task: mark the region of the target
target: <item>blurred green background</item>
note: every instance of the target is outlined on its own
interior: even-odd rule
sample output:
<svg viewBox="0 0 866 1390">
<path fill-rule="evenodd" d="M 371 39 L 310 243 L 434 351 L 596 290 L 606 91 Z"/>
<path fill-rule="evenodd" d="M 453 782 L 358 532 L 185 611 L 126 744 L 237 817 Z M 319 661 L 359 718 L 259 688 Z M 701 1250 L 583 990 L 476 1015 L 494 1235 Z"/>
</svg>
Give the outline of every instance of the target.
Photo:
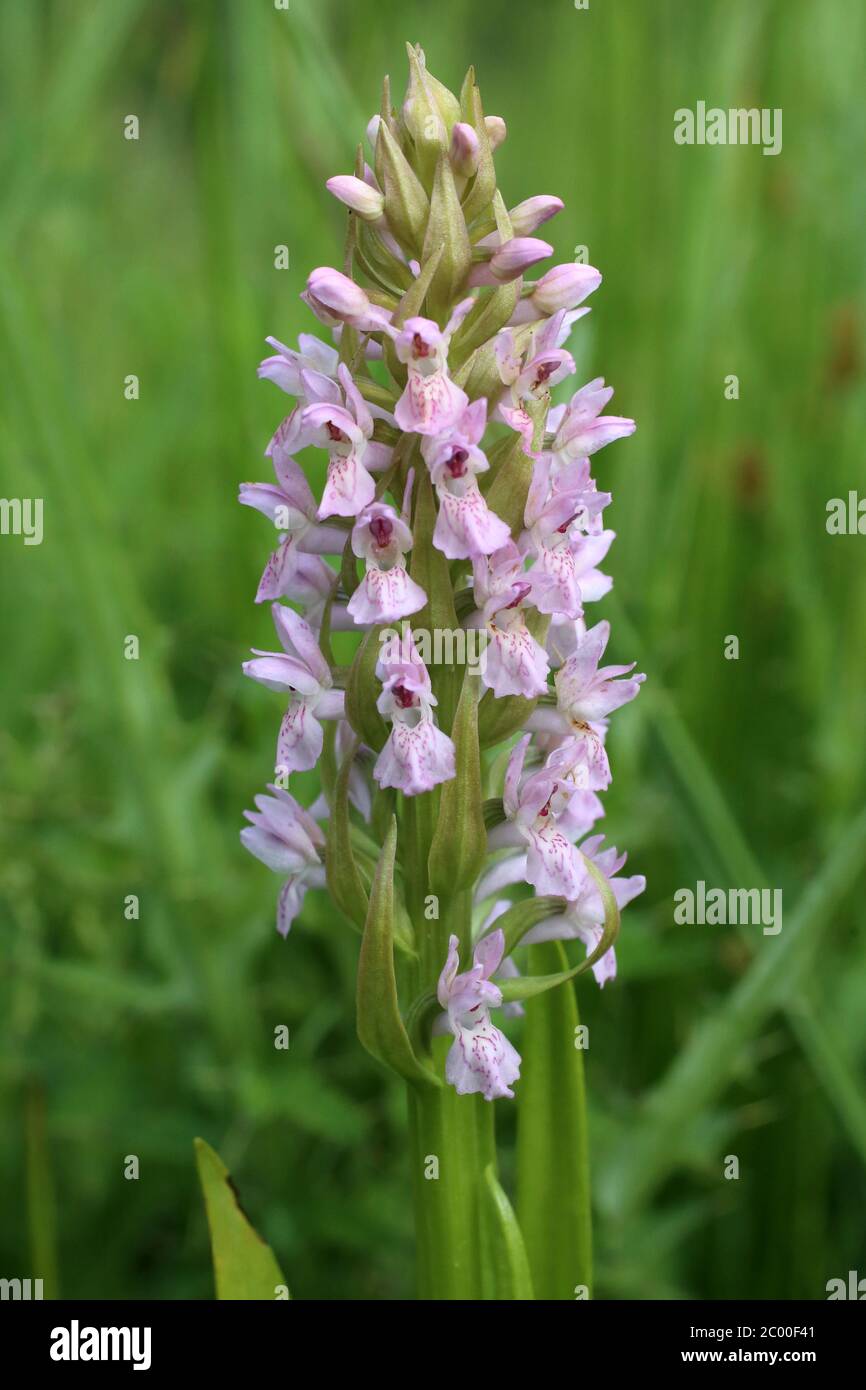
<svg viewBox="0 0 866 1390">
<path fill-rule="evenodd" d="M 247 647 L 270 644 L 270 617 L 251 603 L 269 541 L 264 521 L 234 502 L 238 480 L 268 477 L 261 455 L 287 401 L 254 374 L 268 332 L 288 341 L 313 324 L 297 297 L 312 266 L 340 262 L 344 218 L 322 181 L 349 170 L 386 71 L 403 95 L 406 38 L 423 43 L 432 71 L 454 88 L 474 61 L 486 109 L 509 122 L 497 165 L 506 201 L 557 192 L 567 209 L 544 230 L 562 260 L 583 244 L 606 278 L 573 340 L 581 381 L 602 373 L 617 387 L 613 409 L 638 419 L 638 435 L 598 457 L 597 477 L 613 494 L 615 593 L 596 611 L 614 622 L 613 660 L 637 658 L 649 682 L 614 724 L 606 830 L 648 880 L 647 894 L 626 912 L 618 981 L 602 994 L 584 977 L 600 1297 L 824 1297 L 827 1279 L 866 1268 L 866 912 L 863 905 L 866 538 L 825 533 L 826 500 L 866 488 L 863 338 L 866 10 L 845 0 L 592 0 L 586 12 L 563 0 L 518 6 L 507 0 L 292 0 L 286 13 L 267 0 L 3 0 L 0 162 L 0 452 L 3 496 L 44 497 L 44 544 L 0 537 L 0 915 L 2 946 L 0 1101 L 0 1276 L 44 1277 L 47 1296 L 209 1298 L 213 1287 L 191 1142 L 200 1133 L 219 1149 L 300 1298 L 396 1298 L 411 1291 L 412 1248 L 402 1095 L 356 1043 L 352 1010 L 357 939 L 317 893 L 285 944 L 273 930 L 276 879 L 239 849 L 241 815 L 271 768 L 279 702 L 240 678 Z M 784 889 L 784 931 L 673 925 L 673 893 L 696 883 Z M 697 103 L 783 108 L 783 149 L 676 147 L 672 113 Z M 274 1027 L 290 1026 L 290 1052 L 274 1051 Z M 140 140 L 123 139 L 125 115 L 140 117 Z M 124 660 L 125 635 L 140 637 L 140 660 Z M 290 247 L 290 270 L 273 268 L 278 243 Z M 123 398 L 127 374 L 140 377 L 140 399 Z M 727 1154 L 740 1158 L 739 1180 L 722 1177 Z M 122 1175 L 129 1154 L 141 1160 L 137 1183 Z M 140 920 L 123 916 L 128 894 L 140 897 Z M 739 376 L 739 400 L 724 397 L 727 375 Z M 730 634 L 740 638 L 739 660 L 722 655 Z M 499 1103 L 506 1161 L 511 1117 Z"/>
</svg>

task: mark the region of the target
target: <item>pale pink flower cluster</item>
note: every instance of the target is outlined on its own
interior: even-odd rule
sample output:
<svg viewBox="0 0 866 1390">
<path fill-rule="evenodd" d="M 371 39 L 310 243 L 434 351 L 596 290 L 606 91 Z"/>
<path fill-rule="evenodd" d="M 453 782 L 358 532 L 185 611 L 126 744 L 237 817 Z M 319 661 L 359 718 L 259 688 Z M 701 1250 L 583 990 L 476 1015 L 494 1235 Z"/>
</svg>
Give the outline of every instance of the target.
<svg viewBox="0 0 866 1390">
<path fill-rule="evenodd" d="M 507 892 L 518 883 L 564 899 L 565 909 L 528 933 L 523 942 L 579 938 L 591 953 L 602 937 L 605 910 L 587 859 L 605 874 L 621 907 L 644 888 L 643 877 L 617 877 L 625 859 L 592 832 L 603 811 L 599 796 L 612 780 L 605 744 L 610 714 L 637 695 L 642 679 L 630 666 L 601 664 L 610 633 L 606 622 L 587 625 L 585 607 L 606 595 L 612 582 L 600 569 L 615 537 L 602 520 L 611 498 L 590 475 L 590 458 L 605 445 L 634 432 L 633 420 L 604 413 L 613 391 L 598 378 L 550 409 L 549 392 L 576 372 L 566 341 L 602 276 L 586 264 L 557 264 L 533 284 L 521 278 L 553 248 L 531 234 L 563 208 L 559 198 L 531 196 L 510 211 L 511 236 L 494 231 L 475 238 L 475 259 L 443 323 L 416 313 L 401 321 L 394 299 L 326 266 L 312 271 L 302 297 L 332 340 L 302 333 L 296 350 L 274 339 L 258 373 L 295 399 L 267 448 L 276 481 L 242 484 L 239 501 L 264 513 L 280 533 L 260 579 L 255 601 L 269 601 L 281 651 L 255 651 L 244 673 L 283 696 L 272 796 L 259 797 L 242 837 L 247 848 L 284 877 L 277 926 L 285 934 L 308 886 L 322 885 L 324 831 L 284 788 L 292 774 L 315 767 L 322 753 L 325 721 L 336 721 L 338 747 L 347 748 L 355 733 L 348 723 L 345 684 L 322 650 L 319 635 L 327 611 L 329 630 L 364 633 L 384 625 L 404 624 L 402 638 L 379 653 L 375 705 L 389 732 L 378 754 L 362 747 L 352 770 L 352 803 L 366 819 L 377 787 L 419 797 L 455 776 L 455 751 L 409 622 L 432 598 L 411 574 L 413 545 L 432 545 L 447 561 L 455 591 L 469 596 L 461 622 L 484 631 L 487 643 L 481 679 L 494 698 L 530 701 L 524 732 L 511 753 L 503 794 L 504 820 L 489 832 L 490 861 L 474 892 L 480 921 L 471 969 L 459 974 L 459 940 L 453 936 L 438 987 L 443 1027 L 455 1036 L 446 1073 L 458 1091 L 510 1096 L 520 1059 L 488 1015 L 503 999 L 491 975 L 515 973 L 500 930 L 487 928 L 509 904 Z M 484 394 L 469 395 L 448 364 L 454 341 L 480 298 L 516 281 L 523 286 L 509 320 L 491 339 L 494 379 Z M 363 177 L 337 175 L 327 185 L 407 278 L 423 273 L 400 222 L 388 220 L 388 196 L 367 165 Z M 513 440 L 532 471 L 521 524 L 507 523 L 487 501 L 502 450 L 489 457 L 495 438 Z M 470 193 L 481 155 L 479 132 L 466 121 L 454 123 L 446 151 L 457 192 Z M 430 534 L 415 534 L 416 498 L 426 469 L 436 515 Z M 300 456 L 312 446 L 328 456 L 325 483 L 317 499 Z M 616 972 L 612 949 L 593 966 L 600 984 Z M 493 148 L 506 130 L 489 117 L 484 137 Z M 367 130 L 372 142 L 388 138 L 377 116 Z"/>
</svg>

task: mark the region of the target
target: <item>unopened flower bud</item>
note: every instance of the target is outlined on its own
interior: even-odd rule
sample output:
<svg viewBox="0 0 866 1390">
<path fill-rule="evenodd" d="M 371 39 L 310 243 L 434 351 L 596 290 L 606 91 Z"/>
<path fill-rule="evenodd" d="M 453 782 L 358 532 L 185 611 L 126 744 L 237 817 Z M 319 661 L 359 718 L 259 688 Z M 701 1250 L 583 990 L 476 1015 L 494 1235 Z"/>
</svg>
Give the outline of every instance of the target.
<svg viewBox="0 0 866 1390">
<path fill-rule="evenodd" d="M 496 116 L 487 116 L 485 119 L 485 125 L 491 149 L 494 150 L 503 143 L 507 135 L 507 127 L 503 118 Z"/>
<path fill-rule="evenodd" d="M 497 250 L 490 260 L 489 267 L 496 281 L 505 282 L 515 279 L 531 266 L 553 254 L 552 246 L 540 239 L 529 237 L 513 237 Z"/>
<path fill-rule="evenodd" d="M 561 310 L 571 310 L 578 306 L 601 282 L 602 276 L 594 267 L 581 263 L 566 263 L 554 267 L 537 282 L 531 296 L 532 305 L 542 315 L 552 315 Z"/>
<path fill-rule="evenodd" d="M 368 331 L 381 327 L 388 316 L 383 310 L 371 303 L 363 288 L 341 273 L 330 267 L 319 267 L 312 272 L 308 278 L 306 290 L 301 297 L 323 323 L 333 326 L 339 323 L 348 323 Z"/>
<path fill-rule="evenodd" d="M 468 178 L 473 176 L 477 170 L 479 159 L 479 141 L 477 133 L 471 125 L 459 121 L 453 127 L 449 152 L 449 159 L 454 172 L 461 177 Z"/>
<path fill-rule="evenodd" d="M 529 236 L 541 225 L 564 208 L 563 200 L 551 195 L 537 195 L 525 200 L 510 211 L 509 215 L 515 237 Z"/>
<path fill-rule="evenodd" d="M 365 221 L 377 221 L 382 217 L 384 208 L 384 198 L 382 194 L 363 180 L 350 175 L 338 175 L 327 180 L 326 187 L 335 197 Z"/>
<path fill-rule="evenodd" d="M 371 118 L 366 127 L 366 137 L 371 148 L 375 151 L 381 117 L 377 112 Z"/>
</svg>

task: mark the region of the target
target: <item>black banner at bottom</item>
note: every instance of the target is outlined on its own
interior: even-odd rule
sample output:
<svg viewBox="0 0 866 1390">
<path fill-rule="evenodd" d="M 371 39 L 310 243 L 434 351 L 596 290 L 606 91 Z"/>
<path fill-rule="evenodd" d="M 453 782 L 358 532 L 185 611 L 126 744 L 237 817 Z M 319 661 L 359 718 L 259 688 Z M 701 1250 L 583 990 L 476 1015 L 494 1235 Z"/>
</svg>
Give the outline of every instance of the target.
<svg viewBox="0 0 866 1390">
<path fill-rule="evenodd" d="M 101 1369 L 161 1376 L 167 1371 L 247 1375 L 267 1367 L 298 1365 L 297 1354 L 306 1352 L 319 1363 L 324 1353 L 330 1371 L 344 1356 L 347 1365 L 369 1363 L 370 1343 L 346 1337 L 357 1315 L 359 1331 L 368 1335 L 379 1314 L 387 1318 L 391 1304 L 286 1302 L 262 1303 L 27 1301 L 0 1302 L 0 1323 L 5 1363 L 54 1376 L 97 1375 Z M 526 1334 L 548 1329 L 556 1335 L 576 1336 L 569 1354 L 579 1366 L 585 1356 L 623 1370 L 666 1371 L 673 1367 L 809 1365 L 823 1373 L 858 1364 L 865 1323 L 857 1300 L 821 1302 L 580 1302 L 548 1305 L 534 1314 L 526 1307 L 516 1338 L 494 1318 L 485 1321 L 492 1341 L 485 1348 L 485 1362 L 500 1348 L 508 1354 L 537 1351 L 544 1345 Z M 401 1322 L 389 1365 L 395 1366 L 414 1318 L 436 1317 L 428 1357 L 444 1345 L 440 1310 L 427 1303 L 402 1304 Z M 444 1338 L 460 1337 L 459 1324 L 449 1320 Z M 478 1325 L 464 1322 L 466 1336 L 480 1336 Z M 557 1343 L 558 1355 L 569 1344 Z"/>
</svg>

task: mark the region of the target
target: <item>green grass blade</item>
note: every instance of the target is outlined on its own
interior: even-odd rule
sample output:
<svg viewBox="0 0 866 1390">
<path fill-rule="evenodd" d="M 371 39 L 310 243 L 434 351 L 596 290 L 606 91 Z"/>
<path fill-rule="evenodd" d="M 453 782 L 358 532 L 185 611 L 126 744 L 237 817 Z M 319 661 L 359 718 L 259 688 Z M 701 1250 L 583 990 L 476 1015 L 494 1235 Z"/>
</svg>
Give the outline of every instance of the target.
<svg viewBox="0 0 866 1390">
<path fill-rule="evenodd" d="M 241 1207 L 236 1187 L 218 1155 L 204 1140 L 197 1138 L 194 1142 L 197 1166 L 204 1197 L 211 1240 L 217 1299 L 223 1301 L 274 1300 L 288 1287 L 272 1251 L 253 1228 Z"/>
<path fill-rule="evenodd" d="M 513 1209 L 496 1176 L 493 1166 L 488 1164 L 483 1176 L 483 1215 L 488 1235 L 488 1248 L 493 1279 L 492 1289 L 493 1299 L 500 1301 L 525 1301 L 534 1299 L 532 1279 L 524 1240 Z"/>
<path fill-rule="evenodd" d="M 579 1019 L 574 988 L 562 987 L 527 1002 L 523 1044 L 523 1066 L 518 1091 L 518 1217 L 526 1244 L 536 1295 L 540 1299 L 573 1300 L 577 1284 L 592 1289 L 592 1241 L 583 1052 L 577 1047 Z M 529 970 L 558 973 L 567 963 L 564 949 L 559 941 L 530 947 Z"/>
</svg>

